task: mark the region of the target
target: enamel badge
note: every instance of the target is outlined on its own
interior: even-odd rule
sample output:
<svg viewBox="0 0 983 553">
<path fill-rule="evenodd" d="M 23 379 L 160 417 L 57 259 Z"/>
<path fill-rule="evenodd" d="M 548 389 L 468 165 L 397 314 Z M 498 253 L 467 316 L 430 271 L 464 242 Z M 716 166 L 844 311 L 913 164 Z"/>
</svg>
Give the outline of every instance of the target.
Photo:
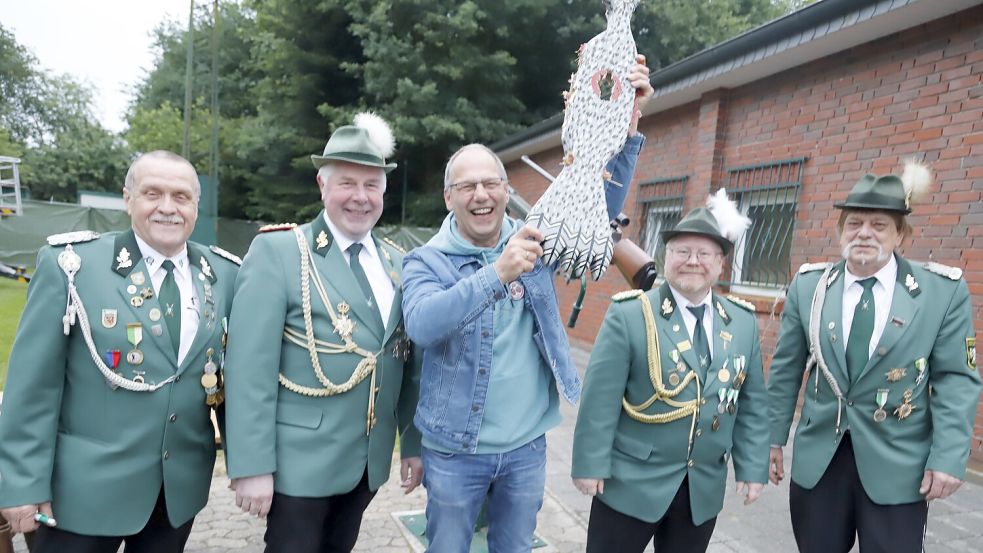
<svg viewBox="0 0 983 553">
<path fill-rule="evenodd" d="M 101 320 L 103 327 L 108 328 L 113 328 L 116 326 L 118 318 L 116 309 L 103 309 L 101 315 Z"/>
</svg>

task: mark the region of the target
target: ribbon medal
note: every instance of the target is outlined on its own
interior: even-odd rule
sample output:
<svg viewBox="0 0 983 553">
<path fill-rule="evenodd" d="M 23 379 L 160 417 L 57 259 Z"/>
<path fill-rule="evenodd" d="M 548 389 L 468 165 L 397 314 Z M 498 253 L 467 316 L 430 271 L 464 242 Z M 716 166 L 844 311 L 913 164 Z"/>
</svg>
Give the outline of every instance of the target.
<svg viewBox="0 0 983 553">
<path fill-rule="evenodd" d="M 889 389 L 878 389 L 875 397 L 878 407 L 875 411 L 873 417 L 874 421 L 879 423 L 884 421 L 888 415 L 884 409 L 884 407 L 888 399 Z"/>
<path fill-rule="evenodd" d="M 140 365 L 144 359 L 144 354 L 138 347 L 143 339 L 143 328 L 141 323 L 131 323 L 127 325 L 127 339 L 133 346 L 135 348 L 128 352 L 126 358 L 129 364 L 134 365 Z"/>
</svg>

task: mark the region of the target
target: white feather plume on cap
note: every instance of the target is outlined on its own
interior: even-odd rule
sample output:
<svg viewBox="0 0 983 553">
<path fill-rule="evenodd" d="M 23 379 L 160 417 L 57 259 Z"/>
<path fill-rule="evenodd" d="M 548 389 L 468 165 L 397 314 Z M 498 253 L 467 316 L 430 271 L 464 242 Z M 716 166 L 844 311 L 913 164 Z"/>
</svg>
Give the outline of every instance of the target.
<svg viewBox="0 0 983 553">
<path fill-rule="evenodd" d="M 365 130 L 368 134 L 371 141 L 380 151 L 383 158 L 388 158 L 393 154 L 395 147 L 395 140 L 391 129 L 387 122 L 379 116 L 372 112 L 360 112 L 354 118 L 354 125 Z"/>
<path fill-rule="evenodd" d="M 903 172 L 900 178 L 903 184 L 905 196 L 905 204 L 909 209 L 912 200 L 918 200 L 924 196 L 932 182 L 933 179 L 931 171 L 927 165 L 912 158 L 908 158 L 904 160 L 904 167 Z"/>
<path fill-rule="evenodd" d="M 743 234 L 750 225 L 752 220 L 738 212 L 736 203 L 728 198 L 725 188 L 719 188 L 716 193 L 709 195 L 707 202 L 707 206 L 717 222 L 722 236 L 728 240 L 735 243 Z"/>
</svg>

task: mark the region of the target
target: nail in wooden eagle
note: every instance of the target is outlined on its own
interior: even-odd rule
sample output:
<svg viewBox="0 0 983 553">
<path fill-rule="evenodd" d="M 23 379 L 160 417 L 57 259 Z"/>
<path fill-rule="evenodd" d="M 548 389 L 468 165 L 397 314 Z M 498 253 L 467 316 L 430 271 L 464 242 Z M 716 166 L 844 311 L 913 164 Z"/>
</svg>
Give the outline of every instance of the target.
<svg viewBox="0 0 983 553">
<path fill-rule="evenodd" d="M 527 223 L 541 230 L 544 235 L 544 263 L 551 264 L 559 260 L 561 269 L 568 272 L 572 278 L 579 278 L 588 268 L 595 280 L 599 279 L 608 267 L 613 253 L 612 228 L 607 215 L 604 187 L 606 165 L 624 146 L 633 113 L 635 93 L 628 80 L 629 68 L 634 64 L 637 51 L 630 26 L 631 17 L 640 0 L 605 0 L 607 28 L 581 47 L 578 53 L 578 68 L 571 78 L 569 91 L 565 92 L 565 110 L 562 128 L 563 168 L 555 180 L 532 208 L 526 219 Z"/>
</svg>

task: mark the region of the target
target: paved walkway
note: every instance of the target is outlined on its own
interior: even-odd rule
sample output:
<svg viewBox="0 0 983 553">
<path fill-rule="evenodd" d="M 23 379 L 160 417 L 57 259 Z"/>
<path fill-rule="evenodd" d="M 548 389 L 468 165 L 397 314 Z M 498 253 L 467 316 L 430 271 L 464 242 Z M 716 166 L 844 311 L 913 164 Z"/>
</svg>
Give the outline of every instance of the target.
<svg viewBox="0 0 983 553">
<path fill-rule="evenodd" d="M 536 549 L 537 553 L 576 553 L 584 550 L 590 502 L 574 488 L 569 478 L 570 458 L 576 408 L 563 404 L 564 423 L 548 434 L 547 493 L 539 516 L 537 532 L 549 542 L 548 548 Z M 795 553 L 788 512 L 788 481 L 778 488 L 769 485 L 757 503 L 745 507 L 733 492 L 733 471 L 723 511 L 719 517 L 709 553 Z M 208 506 L 197 518 L 186 552 L 191 553 L 262 553 L 265 523 L 238 512 L 223 467 L 217 467 Z M 983 486 L 966 482 L 951 498 L 933 502 L 930 508 L 926 547 L 928 553 L 980 552 L 983 546 Z M 421 488 L 406 497 L 398 488 L 398 463 L 394 463 L 394 476 L 381 490 L 366 512 L 356 552 L 407 553 L 413 551 L 392 514 L 424 509 L 426 492 Z M 586 366 L 587 354 L 577 351 L 574 358 L 581 370 Z M 16 553 L 26 552 L 21 536 L 15 539 Z"/>
</svg>

